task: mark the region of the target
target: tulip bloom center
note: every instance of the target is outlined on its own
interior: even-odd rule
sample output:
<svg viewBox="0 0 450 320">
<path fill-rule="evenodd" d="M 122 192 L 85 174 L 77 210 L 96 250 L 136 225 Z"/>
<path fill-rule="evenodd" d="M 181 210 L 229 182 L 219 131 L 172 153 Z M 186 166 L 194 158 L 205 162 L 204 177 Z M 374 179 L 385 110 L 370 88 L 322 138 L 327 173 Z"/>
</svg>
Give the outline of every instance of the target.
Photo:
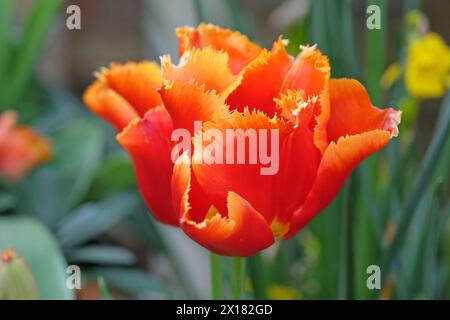
<svg viewBox="0 0 450 320">
<path fill-rule="evenodd" d="M 186 152 L 190 162 L 194 164 L 217 164 L 234 165 L 238 164 L 247 165 L 260 165 L 260 175 L 274 175 L 278 173 L 279 167 L 279 129 L 258 129 L 250 128 L 246 129 L 238 128 L 235 129 L 229 128 L 222 130 L 214 128 L 202 130 L 203 124 L 201 121 L 194 121 L 194 130 L 197 134 L 193 138 L 189 130 L 182 128 L 174 129 L 171 135 L 171 141 L 176 143 L 172 149 L 171 156 L 173 162 L 176 163 L 180 155 Z M 193 145 L 195 145 L 193 155 L 191 158 Z M 196 143 L 192 143 L 193 139 Z"/>
</svg>

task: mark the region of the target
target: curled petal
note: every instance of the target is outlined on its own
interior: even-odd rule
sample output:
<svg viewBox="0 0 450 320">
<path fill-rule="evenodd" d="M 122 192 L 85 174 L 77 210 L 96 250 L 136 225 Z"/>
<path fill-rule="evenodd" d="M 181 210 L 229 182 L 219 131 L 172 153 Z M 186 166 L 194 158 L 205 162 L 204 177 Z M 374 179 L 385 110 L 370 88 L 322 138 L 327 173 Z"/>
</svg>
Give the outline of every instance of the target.
<svg viewBox="0 0 450 320">
<path fill-rule="evenodd" d="M 226 95 L 228 91 L 232 89 L 231 85 L 238 79 L 232 73 L 228 63 L 228 56 L 226 52 L 222 51 L 218 51 L 210 47 L 202 49 L 190 49 L 184 52 L 177 67 L 172 64 L 170 56 L 167 55 L 162 58 L 162 67 L 163 79 L 172 81 L 179 80 L 186 82 L 194 82 L 199 85 L 204 85 L 207 90 L 215 90 L 219 95 L 224 91 Z"/>
<path fill-rule="evenodd" d="M 192 195 L 191 186 L 191 182 L 192 172 L 189 165 L 179 157 L 174 169 L 174 174 L 172 182 L 174 190 L 174 202 L 180 204 L 178 205 L 181 215 L 181 227 L 188 236 L 199 244 L 217 254 L 232 256 L 250 256 L 268 247 L 273 244 L 274 238 L 272 232 L 263 216 L 250 205 L 249 203 L 236 193 L 230 191 L 227 196 L 227 204 L 228 218 L 215 211 L 211 211 L 209 215 L 204 217 L 203 221 L 196 221 L 191 218 L 192 212 L 196 209 L 191 204 Z"/>
<path fill-rule="evenodd" d="M 156 63 L 152 62 L 132 63 L 130 62 L 125 64 L 112 64 L 110 68 L 102 70 L 97 76 L 98 80 L 88 88 L 84 95 L 83 99 L 85 103 L 92 111 L 113 124 L 119 131 L 138 116 L 141 117 L 150 109 L 163 104 L 157 90 L 161 85 L 162 80 L 160 67 Z"/>
<path fill-rule="evenodd" d="M 204 85 L 200 86 L 190 82 L 189 83 L 178 81 L 166 84 L 160 91 L 161 96 L 165 106 L 170 114 L 174 124 L 174 128 L 186 128 L 193 136 L 194 132 L 194 122 L 197 121 L 204 122 L 210 120 L 217 114 L 225 116 L 228 112 L 228 108 L 224 103 L 220 97 L 211 91 L 206 91 Z"/>
<path fill-rule="evenodd" d="M 230 58 L 229 63 L 231 69 L 234 74 L 239 73 L 242 69 L 259 55 L 262 50 L 262 48 L 252 42 L 244 35 L 238 32 L 227 29 L 223 29 L 210 24 L 201 23 L 197 28 L 185 27 L 176 29 L 176 34 L 179 40 L 179 53 L 181 57 L 186 50 L 193 48 L 204 48 L 210 46 L 217 50 L 226 52 Z"/>
<path fill-rule="evenodd" d="M 232 109 L 236 109 L 242 112 L 245 107 L 249 107 L 250 110 L 259 110 L 264 112 L 270 116 L 274 115 L 276 111 L 274 99 L 278 96 L 285 76 L 292 64 L 292 60 L 285 48 L 285 42 L 281 38 L 274 45 L 272 51 L 269 52 L 265 50 L 259 55 L 257 59 L 247 66 L 243 71 L 241 83 L 237 87 L 227 98 L 227 103 Z"/>
<path fill-rule="evenodd" d="M 112 124 L 117 130 L 119 132 L 129 124 L 133 120 L 140 117 L 133 107 L 121 96 L 113 90 L 108 87 L 104 82 L 97 81 L 89 87 L 86 91 L 83 98 L 84 102 L 89 108 L 93 112 Z"/>
<path fill-rule="evenodd" d="M 341 137 L 336 142 L 332 142 L 326 150 L 320 163 L 314 183 L 303 204 L 294 214 L 291 221 L 291 228 L 286 238 L 291 237 L 301 229 L 313 218 L 330 204 L 337 194 L 350 174 L 360 162 L 370 155 L 383 148 L 390 141 L 390 132 L 382 130 L 373 130 L 356 135 Z"/>
<path fill-rule="evenodd" d="M 0 144 L 0 174 L 4 175 L 13 181 L 17 181 L 21 179 L 36 166 L 49 160 L 52 156 L 52 150 L 50 142 L 45 138 L 32 129 L 27 127 L 16 127 L 10 131 L 6 139 Z"/>
<path fill-rule="evenodd" d="M 171 180 L 173 165 L 171 158 L 171 148 L 170 135 L 173 129 L 172 121 L 165 108 L 160 106 L 149 110 L 143 118 L 139 120 L 135 120 L 118 135 L 117 139 L 122 146 L 128 151 L 133 161 L 140 191 L 147 205 L 158 220 L 164 223 L 177 226 L 179 223 L 179 219 L 172 205 L 171 196 Z"/>
<path fill-rule="evenodd" d="M 398 136 L 398 131 L 397 127 L 400 122 L 400 112 L 390 108 L 380 109 L 372 106 L 370 99 L 365 89 L 357 80 L 349 79 L 332 79 L 330 82 L 330 118 L 328 124 L 328 138 L 332 141 L 336 141 L 339 137 L 347 135 L 353 135 L 368 131 L 379 129 L 388 131 L 393 136 Z"/>
<path fill-rule="evenodd" d="M 161 105 L 161 100 L 159 95 L 157 89 L 161 87 L 162 80 L 160 67 L 154 62 L 130 63 L 132 62 L 123 65 L 117 64 L 112 64 L 110 69 L 106 69 L 101 73 L 101 77 L 104 77 L 109 87 L 123 97 L 130 103 L 140 116 L 143 116 L 148 110 L 157 106 Z"/>
</svg>

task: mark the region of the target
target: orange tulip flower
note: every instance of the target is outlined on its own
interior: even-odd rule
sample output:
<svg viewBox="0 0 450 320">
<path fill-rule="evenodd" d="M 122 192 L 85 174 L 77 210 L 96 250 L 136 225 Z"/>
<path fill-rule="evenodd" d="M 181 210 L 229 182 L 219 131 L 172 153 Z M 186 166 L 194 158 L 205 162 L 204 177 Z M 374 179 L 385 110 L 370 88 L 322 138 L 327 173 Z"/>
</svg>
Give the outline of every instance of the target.
<svg viewBox="0 0 450 320">
<path fill-rule="evenodd" d="M 184 28 L 177 30 L 180 46 L 180 63 L 174 66 L 169 56 L 161 58 L 161 68 L 153 62 L 116 64 L 98 74 L 98 80 L 85 92 L 84 101 L 91 110 L 110 122 L 119 130 L 118 141 L 128 152 L 133 160 L 141 193 L 156 218 L 163 223 L 179 227 L 192 239 L 215 253 L 233 256 L 249 256 L 269 247 L 277 237 L 286 238 L 292 237 L 320 212 L 330 204 L 354 168 L 365 158 L 384 147 L 398 132 L 400 113 L 392 109 L 379 109 L 373 106 L 365 89 L 358 81 L 350 79 L 330 79 L 330 68 L 328 60 L 315 46 L 302 48 L 302 52 L 295 59 L 286 52 L 285 41 L 280 38 L 269 51 L 261 48 L 239 33 L 202 23 L 198 28 Z M 278 171 L 271 175 L 261 175 L 262 163 L 240 164 L 208 163 L 197 160 L 208 145 L 202 137 L 209 128 L 222 133 L 229 129 L 277 130 L 279 155 Z M 184 129 L 192 135 L 193 152 L 181 152 L 173 162 L 174 143 L 171 136 L 175 129 Z M 217 150 L 230 157 L 230 151 L 223 142 Z M 201 120 L 201 128 L 192 124 Z"/>
<path fill-rule="evenodd" d="M 13 111 L 8 111 L 0 114 L 0 175 L 5 176 L 12 181 L 19 181 L 36 166 L 50 159 L 52 151 L 49 141 L 31 128 L 24 126 L 16 126 L 17 114 Z"/>
</svg>

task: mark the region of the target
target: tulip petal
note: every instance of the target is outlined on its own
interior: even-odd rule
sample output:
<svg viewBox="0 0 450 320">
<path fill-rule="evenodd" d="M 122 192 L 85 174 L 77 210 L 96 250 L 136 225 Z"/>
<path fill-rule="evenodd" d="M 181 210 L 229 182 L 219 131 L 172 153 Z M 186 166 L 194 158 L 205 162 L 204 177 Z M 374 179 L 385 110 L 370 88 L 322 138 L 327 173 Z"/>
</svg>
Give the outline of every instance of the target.
<svg viewBox="0 0 450 320">
<path fill-rule="evenodd" d="M 179 81 L 175 81 L 164 86 L 160 91 L 162 99 L 174 123 L 174 128 L 186 128 L 193 136 L 194 132 L 194 122 L 197 121 L 204 122 L 212 119 L 215 114 L 227 115 L 228 109 L 218 95 L 211 91 L 206 91 L 204 85 L 199 86 L 194 83 L 188 83 Z"/>
<path fill-rule="evenodd" d="M 217 212 L 205 217 L 203 221 L 195 221 L 191 217 L 195 207 L 191 205 L 192 194 L 191 183 L 192 171 L 189 164 L 182 160 L 182 155 L 175 166 L 172 183 L 174 188 L 174 201 L 179 208 L 182 217 L 180 226 L 189 237 L 207 249 L 217 254 L 232 256 L 250 256 L 272 245 L 274 241 L 273 235 L 264 217 L 239 195 L 233 192 L 227 193 L 227 205 L 228 217 L 223 216 Z"/>
<path fill-rule="evenodd" d="M 160 67 L 154 62 L 147 62 L 135 63 L 131 62 L 124 64 L 111 64 L 111 68 L 102 70 L 98 75 L 98 81 L 103 83 L 109 88 L 125 99 L 135 110 L 141 117 L 150 109 L 162 104 L 160 97 L 156 89 L 161 88 L 162 79 Z"/>
<path fill-rule="evenodd" d="M 52 149 L 49 141 L 31 128 L 21 126 L 12 129 L 0 146 L 0 174 L 4 175 L 13 181 L 17 181 L 21 179 L 36 166 L 50 159 L 52 155 Z"/>
<path fill-rule="evenodd" d="M 204 85 L 207 90 L 214 90 L 219 94 L 223 93 L 228 96 L 228 91 L 233 89 L 234 86 L 230 86 L 238 79 L 231 71 L 228 64 L 228 56 L 226 52 L 216 50 L 210 47 L 202 49 L 190 49 L 184 52 L 178 65 L 174 66 L 169 55 L 162 57 L 162 67 L 163 79 L 172 81 L 179 80 L 186 82 L 194 82 L 199 85 Z"/>
<path fill-rule="evenodd" d="M 170 116 L 165 108 L 161 106 L 149 110 L 143 118 L 139 120 L 135 120 L 117 136 L 117 140 L 129 153 L 133 161 L 140 191 L 147 205 L 151 210 L 155 217 L 161 222 L 171 225 L 177 226 L 179 223 L 179 219 L 172 205 L 171 196 L 171 180 L 173 165 L 171 158 L 171 147 L 170 136 L 173 129 L 173 125 Z"/>
<path fill-rule="evenodd" d="M 392 136 L 398 136 L 398 131 L 397 127 L 400 122 L 400 112 L 390 108 L 380 109 L 372 106 L 369 96 L 365 89 L 357 80 L 351 79 L 332 79 L 330 82 L 330 116 L 327 132 L 329 141 L 336 141 L 339 137 L 347 135 L 353 135 L 377 129 L 385 130 L 389 131 Z"/>
<path fill-rule="evenodd" d="M 390 132 L 382 130 L 373 130 L 356 135 L 341 137 L 335 142 L 330 143 L 323 156 L 318 169 L 316 178 L 312 187 L 302 206 L 295 212 L 292 219 L 290 232 L 284 237 L 290 238 L 307 224 L 313 218 L 330 204 L 341 188 L 350 174 L 362 160 L 381 149 L 390 141 Z"/>
<path fill-rule="evenodd" d="M 311 96 L 319 96 L 323 91 L 330 77 L 330 66 L 328 58 L 321 53 L 315 46 L 310 47 L 302 47 L 302 50 L 296 59 L 286 76 L 283 83 L 282 91 L 289 89 L 300 89 L 304 91 L 308 97 Z"/>
<path fill-rule="evenodd" d="M 289 225 L 292 216 L 298 207 L 303 204 L 315 180 L 320 161 L 321 154 L 314 144 L 312 131 L 308 127 L 304 126 L 296 129 L 287 136 L 282 143 L 280 150 L 280 165 L 279 173 L 275 176 L 275 180 L 271 197 L 274 204 L 272 208 L 276 215 L 274 219 L 278 224 Z M 277 234 L 281 236 L 284 234 Z"/>
<path fill-rule="evenodd" d="M 124 98 L 111 89 L 104 83 L 100 81 L 97 81 L 87 89 L 83 97 L 83 101 L 89 108 L 93 112 L 112 124 L 117 130 L 119 132 L 129 124 L 133 119 L 139 118 L 139 114 L 133 108 Z"/>
<path fill-rule="evenodd" d="M 247 66 L 243 71 L 241 83 L 237 87 L 227 98 L 227 104 L 229 104 L 231 109 L 236 109 L 242 112 L 246 106 L 251 110 L 259 110 L 265 112 L 268 116 L 273 116 L 276 112 L 274 99 L 278 96 L 286 74 L 292 65 L 292 60 L 285 48 L 285 42 L 281 38 L 273 45 L 273 49 L 269 52 L 265 50 L 259 55 L 257 59 Z"/>
<path fill-rule="evenodd" d="M 229 57 L 229 64 L 232 71 L 235 74 L 239 73 L 243 68 L 257 57 L 263 49 L 252 42 L 244 35 L 236 31 L 220 28 L 211 24 L 201 23 L 197 28 L 185 27 L 176 29 L 176 34 L 179 40 L 179 53 L 181 57 L 186 50 L 193 48 L 204 48 L 209 46 L 217 50 L 226 52 Z"/>
<path fill-rule="evenodd" d="M 275 214 L 273 210 L 272 196 L 275 173 L 263 174 L 263 169 L 272 168 L 277 171 L 279 158 L 272 148 L 272 134 L 278 135 L 280 141 L 276 145 L 279 151 L 279 144 L 287 135 L 290 127 L 284 122 L 269 118 L 265 114 L 255 111 L 251 112 L 245 109 L 243 113 L 236 111 L 232 112 L 228 117 L 222 117 L 204 124 L 204 132 L 193 138 L 194 149 L 193 162 L 193 170 L 200 185 L 219 211 L 226 214 L 227 206 L 227 195 L 229 191 L 235 192 L 244 198 L 270 222 Z M 270 163 L 263 165 L 260 160 L 262 151 L 260 144 L 264 144 L 271 155 Z M 205 136 L 205 132 L 209 134 L 215 131 L 220 139 L 213 138 L 216 151 L 210 160 L 208 149 L 212 145 L 210 137 Z"/>
<path fill-rule="evenodd" d="M 328 58 L 319 51 L 315 45 L 311 47 L 302 47 L 302 51 L 296 59 L 292 67 L 289 71 L 284 80 L 281 92 L 291 89 L 292 90 L 300 89 L 304 91 L 307 97 L 319 97 L 319 101 L 315 110 L 316 120 L 316 126 L 314 132 L 314 140 L 322 155 L 329 143 L 327 136 L 327 127 L 329 116 L 329 90 L 330 66 Z"/>
</svg>

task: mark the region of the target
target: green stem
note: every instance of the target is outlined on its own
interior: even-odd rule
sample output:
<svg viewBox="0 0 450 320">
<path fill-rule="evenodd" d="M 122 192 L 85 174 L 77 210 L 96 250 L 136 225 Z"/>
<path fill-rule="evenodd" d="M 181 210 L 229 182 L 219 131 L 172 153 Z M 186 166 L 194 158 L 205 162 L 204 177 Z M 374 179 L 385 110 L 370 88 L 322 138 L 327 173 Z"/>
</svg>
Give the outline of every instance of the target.
<svg viewBox="0 0 450 320">
<path fill-rule="evenodd" d="M 249 275 L 250 280 L 254 291 L 255 298 L 258 300 L 267 300 L 268 298 L 267 294 L 268 284 L 268 276 L 266 268 L 260 253 L 248 258 L 247 263 L 247 267 Z"/>
<path fill-rule="evenodd" d="M 233 301 L 234 300 L 239 300 L 243 299 L 244 269 L 245 261 L 243 258 L 239 257 L 233 257 L 232 260 L 232 280 L 231 278 L 232 293 L 231 291 Z"/>
<path fill-rule="evenodd" d="M 210 253 L 210 259 L 211 281 L 211 287 L 212 299 L 215 300 L 219 300 L 223 299 L 223 272 L 224 274 L 223 267 L 223 261 L 222 257 L 217 255 L 213 253 Z"/>
</svg>

